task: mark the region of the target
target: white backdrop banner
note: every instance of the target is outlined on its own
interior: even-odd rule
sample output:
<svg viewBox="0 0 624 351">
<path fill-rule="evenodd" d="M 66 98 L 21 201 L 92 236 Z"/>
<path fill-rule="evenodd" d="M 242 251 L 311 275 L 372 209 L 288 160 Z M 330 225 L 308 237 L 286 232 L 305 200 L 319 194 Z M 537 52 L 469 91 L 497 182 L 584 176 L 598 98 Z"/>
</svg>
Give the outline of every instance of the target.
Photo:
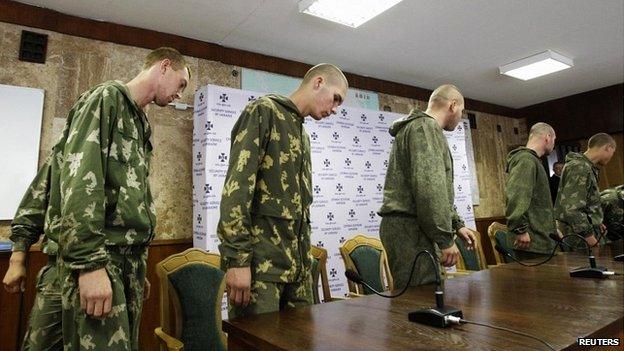
<svg viewBox="0 0 624 351">
<path fill-rule="evenodd" d="M 380 218 L 376 213 L 382 203 L 384 182 L 389 154 L 393 140 L 388 132 L 389 124 L 405 115 L 351 107 L 341 107 L 337 115 L 321 121 L 306 120 L 305 127 L 310 137 L 312 153 L 314 199 L 311 210 L 312 244 L 323 247 L 328 251 L 328 275 L 332 296 L 345 296 L 348 292 L 342 259 L 338 247 L 347 239 L 357 234 L 379 237 Z M 211 85 L 207 85 L 196 92 L 195 103 L 193 153 L 193 190 L 194 246 L 218 253 L 217 223 L 219 219 L 219 203 L 228 163 L 231 130 L 241 112 L 250 101 L 264 94 Z M 455 184 L 455 206 L 469 228 L 475 228 L 470 185 L 470 175 L 466 153 L 465 130 L 467 124 L 461 122 L 455 131 L 445 133 L 454 160 Z"/>
</svg>

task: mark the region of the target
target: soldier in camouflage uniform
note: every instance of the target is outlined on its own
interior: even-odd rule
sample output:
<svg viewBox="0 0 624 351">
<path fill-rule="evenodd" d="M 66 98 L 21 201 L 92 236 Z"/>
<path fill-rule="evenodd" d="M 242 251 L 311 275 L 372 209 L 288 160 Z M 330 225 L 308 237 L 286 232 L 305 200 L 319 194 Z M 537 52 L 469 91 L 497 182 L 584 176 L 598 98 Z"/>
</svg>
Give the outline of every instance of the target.
<svg viewBox="0 0 624 351">
<path fill-rule="evenodd" d="M 624 185 L 620 185 L 613 188 L 607 189 L 601 192 L 601 205 L 603 212 L 603 223 L 607 229 L 607 238 L 612 241 L 624 239 Z"/>
<path fill-rule="evenodd" d="M 45 219 L 49 196 L 50 167 L 52 159 L 48 158 L 29 187 L 20 204 L 11 225 L 11 239 L 13 243 L 13 253 L 10 259 L 10 264 L 3 281 L 6 290 L 11 293 L 17 293 L 25 290 L 26 268 L 27 254 L 30 247 L 39 240 L 41 234 L 45 232 Z M 61 322 L 61 290 L 58 273 L 57 259 L 58 247 L 57 243 L 45 235 L 42 244 L 42 252 L 48 256 L 48 262 L 40 271 L 35 282 L 36 294 L 30 316 L 28 327 L 22 345 L 22 350 L 59 350 L 63 348 Z"/>
<path fill-rule="evenodd" d="M 605 232 L 606 228 L 603 223 L 603 214 L 600 202 L 600 192 L 598 186 L 599 169 L 608 163 L 615 152 L 616 144 L 612 137 L 604 133 L 600 133 L 591 137 L 588 142 L 588 148 L 583 154 L 571 152 L 566 156 L 566 162 L 560 183 L 555 208 L 555 217 L 558 221 L 559 229 L 565 234 L 578 234 L 586 238 L 587 243 L 592 246 L 598 243 L 597 234 Z M 570 243 L 576 241 L 571 239 Z"/>
<path fill-rule="evenodd" d="M 48 161 L 36 178 L 45 179 L 48 190 L 45 207 L 44 232 L 47 238 L 58 243 L 57 282 L 60 286 L 63 347 L 67 350 L 138 350 L 138 331 L 144 291 L 147 246 L 154 236 L 155 212 L 147 178 L 151 153 L 150 126 L 143 109 L 151 101 L 162 107 L 178 98 L 188 83 L 190 73 L 181 54 L 172 48 L 159 48 L 148 55 L 142 71 L 127 84 L 111 81 L 98 85 L 82 95 L 69 112 L 65 128 Z M 46 305 L 47 293 L 38 294 L 31 318 L 30 339 L 40 346 L 45 330 L 35 330 L 34 326 L 42 324 L 40 318 L 51 313 L 58 315 L 58 306 Z M 14 229 L 12 239 L 17 243 L 32 242 L 32 232 Z M 16 219 L 20 221 L 31 209 L 26 207 L 18 209 Z M 46 277 L 49 272 L 43 271 L 42 277 Z"/>
<path fill-rule="evenodd" d="M 289 97 L 270 94 L 250 103 L 240 116 L 231 133 L 230 163 L 225 182 L 220 205 L 220 219 L 217 230 L 221 243 L 219 247 L 222 260 L 222 267 L 226 272 L 226 284 L 230 307 L 230 317 L 276 311 L 284 308 L 308 305 L 312 302 L 312 287 L 310 269 L 310 206 L 312 199 L 310 140 L 303 126 L 304 117 L 309 116 L 316 120 L 330 116 L 343 101 L 348 87 L 347 80 L 338 68 L 329 64 L 319 64 L 307 72 L 299 88 Z"/>
<path fill-rule="evenodd" d="M 459 251 L 454 241 L 455 234 L 459 235 L 467 244 L 470 249 L 474 248 L 475 238 L 471 231 L 466 227 L 454 208 L 453 162 L 443 130 L 452 131 L 460 121 L 464 105 L 463 97 L 457 88 L 451 85 L 443 85 L 432 92 L 426 112 L 413 110 L 410 115 L 394 122 L 390 128 L 390 133 L 395 139 L 390 153 L 388 169 L 385 180 L 383 204 L 378 213 L 382 218 L 380 229 L 380 237 L 386 251 L 392 276 L 397 287 L 401 288 L 407 284 L 413 259 L 418 252 L 425 249 L 436 255 L 440 249 L 442 265 L 449 267 L 455 265 L 459 257 Z M 420 257 L 409 285 L 418 285 L 430 283 L 435 280 L 435 269 L 425 257 Z"/>
<path fill-rule="evenodd" d="M 540 158 L 551 153 L 554 147 L 556 136 L 552 126 L 542 122 L 532 125 L 526 147 L 520 147 L 510 152 L 507 157 L 507 169 L 508 177 L 505 188 L 507 225 L 511 233 L 515 234 L 515 256 L 520 259 L 527 259 L 537 256 L 550 254 L 554 246 L 554 241 L 549 238 L 549 234 L 556 233 L 552 200 L 550 196 L 549 181 Z"/>
</svg>

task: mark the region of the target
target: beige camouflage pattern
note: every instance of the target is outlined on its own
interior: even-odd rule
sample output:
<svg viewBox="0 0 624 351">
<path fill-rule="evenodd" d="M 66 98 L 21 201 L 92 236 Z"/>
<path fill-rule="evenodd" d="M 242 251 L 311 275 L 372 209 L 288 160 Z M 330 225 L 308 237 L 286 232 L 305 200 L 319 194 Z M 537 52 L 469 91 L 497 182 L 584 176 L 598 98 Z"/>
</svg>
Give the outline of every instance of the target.
<svg viewBox="0 0 624 351">
<path fill-rule="evenodd" d="M 296 106 L 286 97 L 275 95 L 268 95 L 249 104 L 239 118 L 232 131 L 230 162 L 225 182 L 220 205 L 221 216 L 217 230 L 221 243 L 219 247 L 223 268 L 250 266 L 254 280 L 287 283 L 301 281 L 310 269 L 310 238 L 309 209 L 312 201 L 311 184 L 311 162 L 309 138 L 303 127 L 303 118 L 299 116 Z"/>
<path fill-rule="evenodd" d="M 567 156 L 559 187 L 557 198 L 555 205 L 555 217 L 563 234 L 578 234 L 585 237 L 596 235 L 600 232 L 599 227 L 603 220 L 603 214 L 600 199 L 600 194 L 598 183 L 599 169 L 583 154 L 570 152 Z"/>
<path fill-rule="evenodd" d="M 83 350 L 139 350 L 139 328 L 143 299 L 143 292 L 146 273 L 147 249 L 136 245 L 135 247 L 112 247 L 108 249 L 110 259 L 105 267 L 110 279 L 112 290 L 112 298 L 111 311 L 107 317 L 99 318 L 86 315 L 80 305 L 77 274 L 68 271 L 62 272 L 62 319 L 64 350 L 68 351 Z"/>
</svg>

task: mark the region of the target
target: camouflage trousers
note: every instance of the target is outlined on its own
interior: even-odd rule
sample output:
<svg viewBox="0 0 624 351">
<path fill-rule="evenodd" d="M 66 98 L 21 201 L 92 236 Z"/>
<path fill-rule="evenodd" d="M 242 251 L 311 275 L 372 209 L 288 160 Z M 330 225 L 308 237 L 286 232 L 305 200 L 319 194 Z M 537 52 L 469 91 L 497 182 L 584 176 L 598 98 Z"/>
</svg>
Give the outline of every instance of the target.
<svg viewBox="0 0 624 351">
<path fill-rule="evenodd" d="M 251 296 L 249 305 L 245 308 L 235 307 L 230 304 L 228 311 L 228 318 L 266 313 L 278 311 L 287 308 L 293 308 L 307 306 L 313 304 L 312 285 L 312 278 L 309 271 L 301 281 L 289 283 L 283 283 L 252 280 L 251 289 Z"/>
<path fill-rule="evenodd" d="M 61 324 L 61 316 L 62 312 L 61 301 L 61 290 L 57 265 L 55 256 L 50 256 L 48 264 L 41 269 L 36 280 L 36 294 L 33 306 L 30 314 L 28 327 L 22 345 L 22 351 L 40 351 L 63 350 L 63 342 Z"/>
<path fill-rule="evenodd" d="M 385 249 L 395 289 L 400 290 L 407 284 L 410 277 L 410 272 L 414 258 L 421 250 L 427 250 L 432 253 L 436 259 L 436 263 L 443 279 L 444 277 L 444 272 L 439 263 L 440 253 L 438 247 L 421 230 L 416 219 L 408 216 L 401 216 L 387 215 L 382 218 L 380 226 L 380 238 Z M 410 282 L 410 286 L 415 286 L 427 284 L 435 282 L 435 269 L 430 260 L 426 255 L 421 255 L 417 262 Z"/>
<path fill-rule="evenodd" d="M 65 270 L 61 272 L 62 290 L 62 324 L 65 351 L 86 350 L 139 350 L 138 338 L 143 298 L 143 293 L 146 271 L 147 247 L 108 247 L 110 261 L 105 267 L 111 282 L 112 292 L 112 310 L 105 318 L 89 317 L 81 307 L 78 285 L 78 272 Z"/>
</svg>

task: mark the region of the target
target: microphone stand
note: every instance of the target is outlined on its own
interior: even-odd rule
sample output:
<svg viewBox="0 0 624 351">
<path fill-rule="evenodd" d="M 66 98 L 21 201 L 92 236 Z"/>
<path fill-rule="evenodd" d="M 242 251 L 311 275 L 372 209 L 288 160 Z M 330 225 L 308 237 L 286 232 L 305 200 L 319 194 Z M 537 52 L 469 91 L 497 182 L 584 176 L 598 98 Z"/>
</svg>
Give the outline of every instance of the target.
<svg viewBox="0 0 624 351">
<path fill-rule="evenodd" d="M 596 264 L 595 256 L 593 255 L 591 247 L 581 235 L 575 234 L 569 234 L 565 235 L 561 238 L 551 233 L 550 238 L 570 247 L 572 247 L 564 242 L 564 240 L 569 237 L 577 237 L 581 239 L 581 242 L 583 242 L 587 249 L 587 253 L 589 260 L 589 267 L 584 266 L 575 268 L 570 271 L 570 277 L 593 278 L 605 278 L 609 275 L 606 267 L 598 266 Z"/>
<path fill-rule="evenodd" d="M 413 260 L 409 278 L 405 286 L 398 294 L 388 295 L 377 291 L 366 282 L 353 270 L 346 270 L 345 274 L 347 278 L 357 284 L 361 284 L 365 286 L 376 294 L 386 298 L 394 298 L 403 294 L 409 286 L 418 258 L 423 254 L 427 255 L 434 267 L 436 276 L 436 288 L 435 292 L 436 302 L 436 307 L 422 309 L 408 313 L 408 318 L 410 321 L 440 328 L 446 327 L 453 324 L 457 324 L 462 317 L 463 319 L 463 314 L 461 310 L 444 304 L 444 293 L 441 287 L 441 278 L 436 260 L 432 254 L 427 250 L 423 250 L 418 253 Z"/>
</svg>

